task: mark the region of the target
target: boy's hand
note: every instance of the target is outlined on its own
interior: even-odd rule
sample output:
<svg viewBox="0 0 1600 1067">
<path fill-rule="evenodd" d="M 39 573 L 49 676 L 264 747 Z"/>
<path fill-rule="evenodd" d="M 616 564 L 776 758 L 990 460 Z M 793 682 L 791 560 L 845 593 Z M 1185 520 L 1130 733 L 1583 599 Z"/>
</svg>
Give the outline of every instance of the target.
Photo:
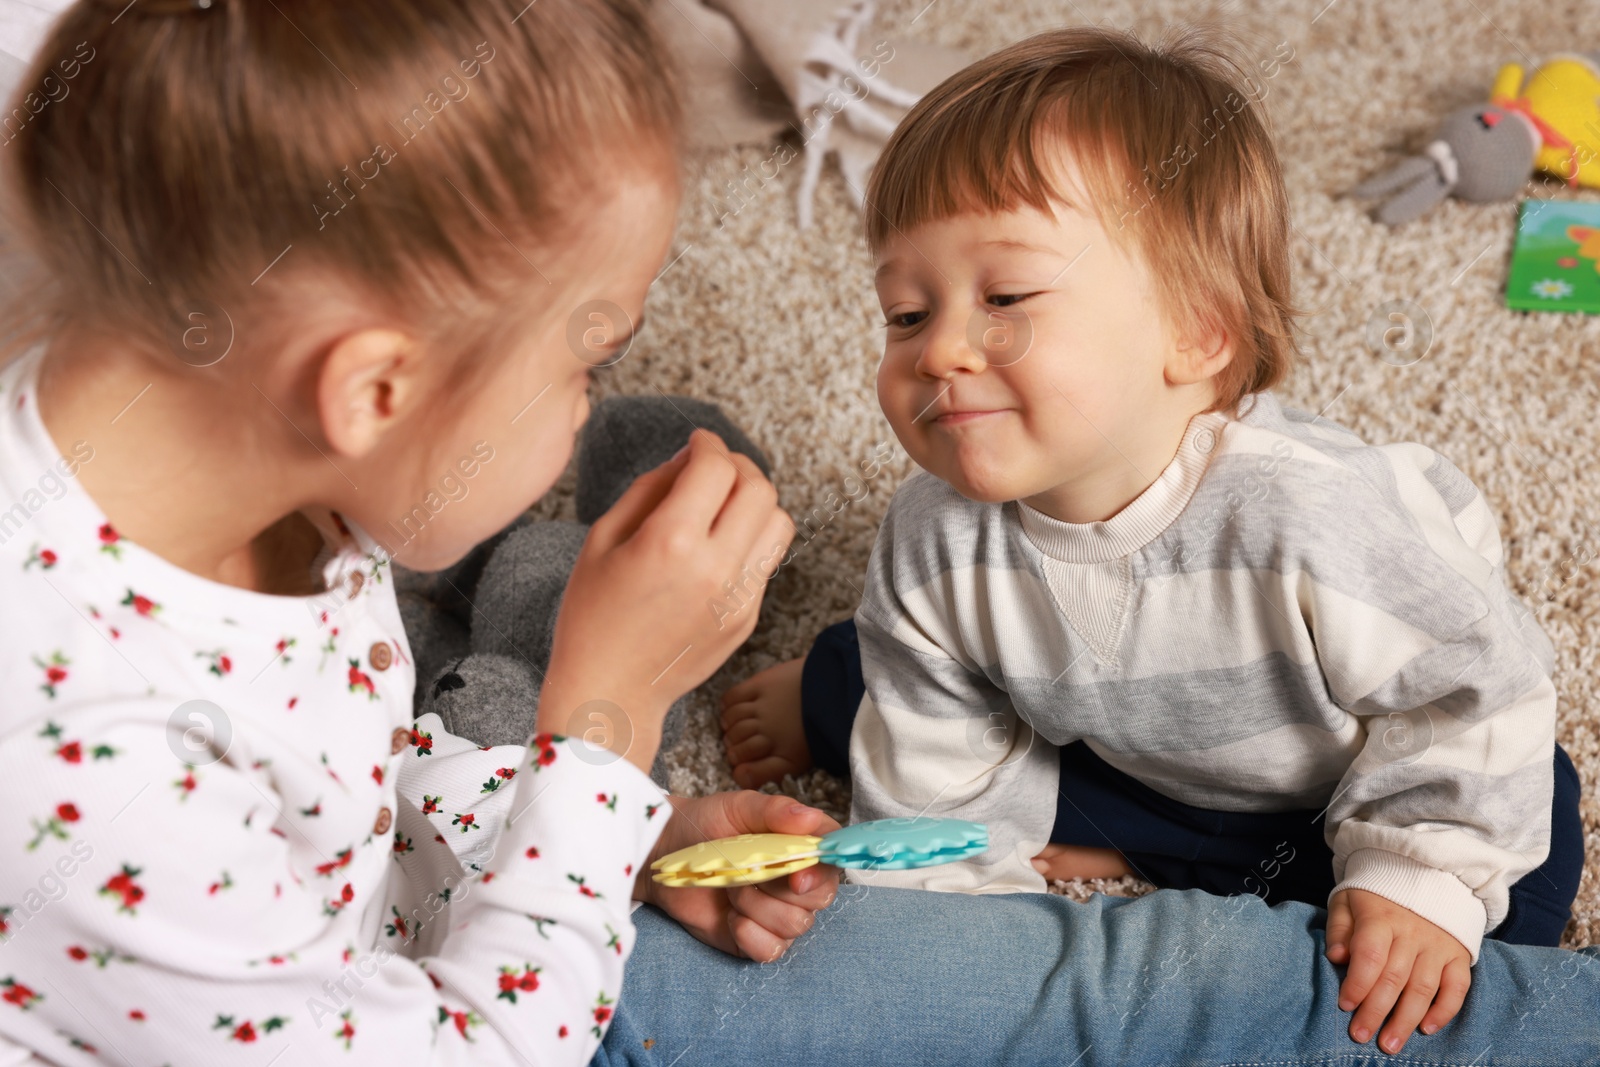
<svg viewBox="0 0 1600 1067">
<path fill-rule="evenodd" d="M 765 883 L 727 888 L 666 887 L 654 882 L 648 864 L 659 857 L 700 842 L 749 833 L 778 833 L 820 836 L 839 828 L 839 824 L 822 812 L 789 798 L 748 791 L 718 793 L 704 798 L 670 797 L 674 813 L 636 880 L 634 898 L 661 907 L 698 939 L 729 954 L 767 963 L 780 957 L 794 940 L 811 928 L 815 913 L 829 906 L 837 893 L 838 869 L 820 864 Z"/>
<path fill-rule="evenodd" d="M 1457 939 L 1422 916 L 1365 889 L 1340 890 L 1329 902 L 1326 957 L 1334 964 L 1350 964 L 1340 991 L 1339 1008 L 1344 1011 L 1357 1010 L 1350 1027 L 1351 1038 L 1363 1045 L 1389 1016 L 1378 1041 L 1381 1048 L 1392 1054 L 1401 1050 L 1420 1022 L 1423 1033 L 1434 1034 L 1457 1014 L 1471 985 L 1470 952 Z"/>
</svg>

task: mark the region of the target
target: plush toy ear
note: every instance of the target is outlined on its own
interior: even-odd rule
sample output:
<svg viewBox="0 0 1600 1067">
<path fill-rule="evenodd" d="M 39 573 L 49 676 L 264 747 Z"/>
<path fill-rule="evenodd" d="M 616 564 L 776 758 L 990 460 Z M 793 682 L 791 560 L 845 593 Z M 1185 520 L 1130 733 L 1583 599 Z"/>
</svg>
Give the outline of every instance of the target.
<svg viewBox="0 0 1600 1067">
<path fill-rule="evenodd" d="M 1379 205 L 1372 214 L 1375 219 L 1390 226 L 1397 226 L 1413 220 L 1442 201 L 1450 191 L 1451 186 L 1432 168 L 1430 160 L 1429 170 L 1409 186 Z"/>
<path fill-rule="evenodd" d="M 1412 156 L 1387 170 L 1366 180 L 1351 190 L 1347 195 L 1362 199 L 1383 196 L 1414 182 L 1420 177 L 1435 171 L 1435 163 L 1427 156 Z"/>
</svg>

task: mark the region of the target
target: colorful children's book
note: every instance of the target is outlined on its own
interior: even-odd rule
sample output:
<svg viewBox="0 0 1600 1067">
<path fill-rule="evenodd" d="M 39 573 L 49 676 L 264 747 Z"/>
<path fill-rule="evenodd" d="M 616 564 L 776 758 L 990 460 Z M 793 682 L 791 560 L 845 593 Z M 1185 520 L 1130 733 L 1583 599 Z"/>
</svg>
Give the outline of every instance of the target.
<svg viewBox="0 0 1600 1067">
<path fill-rule="evenodd" d="M 1507 281 L 1506 306 L 1524 310 L 1572 311 L 1600 314 L 1600 203 L 1592 202 L 1522 200 L 1519 206 L 1518 228 Z"/>
</svg>

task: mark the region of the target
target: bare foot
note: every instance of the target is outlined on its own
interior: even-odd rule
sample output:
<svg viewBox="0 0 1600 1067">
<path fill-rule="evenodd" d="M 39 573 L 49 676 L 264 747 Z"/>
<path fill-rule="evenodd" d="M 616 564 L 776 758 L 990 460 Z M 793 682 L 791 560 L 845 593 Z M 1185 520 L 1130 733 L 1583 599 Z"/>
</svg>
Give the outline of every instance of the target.
<svg viewBox="0 0 1600 1067">
<path fill-rule="evenodd" d="M 1117 879 L 1134 873 L 1124 857 L 1115 849 L 1049 843 L 1032 861 L 1034 867 L 1049 881 L 1070 881 L 1076 879 Z"/>
<path fill-rule="evenodd" d="M 769 782 L 778 782 L 786 774 L 800 774 L 813 766 L 801 721 L 801 676 L 804 658 L 784 662 L 757 673 L 728 689 L 723 695 L 722 723 L 725 747 L 735 782 L 744 788 L 755 789 Z"/>
</svg>

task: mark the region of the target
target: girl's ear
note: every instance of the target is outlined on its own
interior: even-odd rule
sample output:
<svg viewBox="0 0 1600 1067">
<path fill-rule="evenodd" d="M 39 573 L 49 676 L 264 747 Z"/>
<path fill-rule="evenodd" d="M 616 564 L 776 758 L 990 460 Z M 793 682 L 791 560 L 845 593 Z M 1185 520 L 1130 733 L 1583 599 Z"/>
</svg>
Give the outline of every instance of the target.
<svg viewBox="0 0 1600 1067">
<path fill-rule="evenodd" d="M 413 339 L 397 331 L 373 328 L 349 333 L 338 339 L 327 351 L 317 380 L 317 406 L 324 437 L 334 451 L 345 457 L 360 458 L 370 453 L 408 408 L 417 391 L 419 369 Z"/>
</svg>

